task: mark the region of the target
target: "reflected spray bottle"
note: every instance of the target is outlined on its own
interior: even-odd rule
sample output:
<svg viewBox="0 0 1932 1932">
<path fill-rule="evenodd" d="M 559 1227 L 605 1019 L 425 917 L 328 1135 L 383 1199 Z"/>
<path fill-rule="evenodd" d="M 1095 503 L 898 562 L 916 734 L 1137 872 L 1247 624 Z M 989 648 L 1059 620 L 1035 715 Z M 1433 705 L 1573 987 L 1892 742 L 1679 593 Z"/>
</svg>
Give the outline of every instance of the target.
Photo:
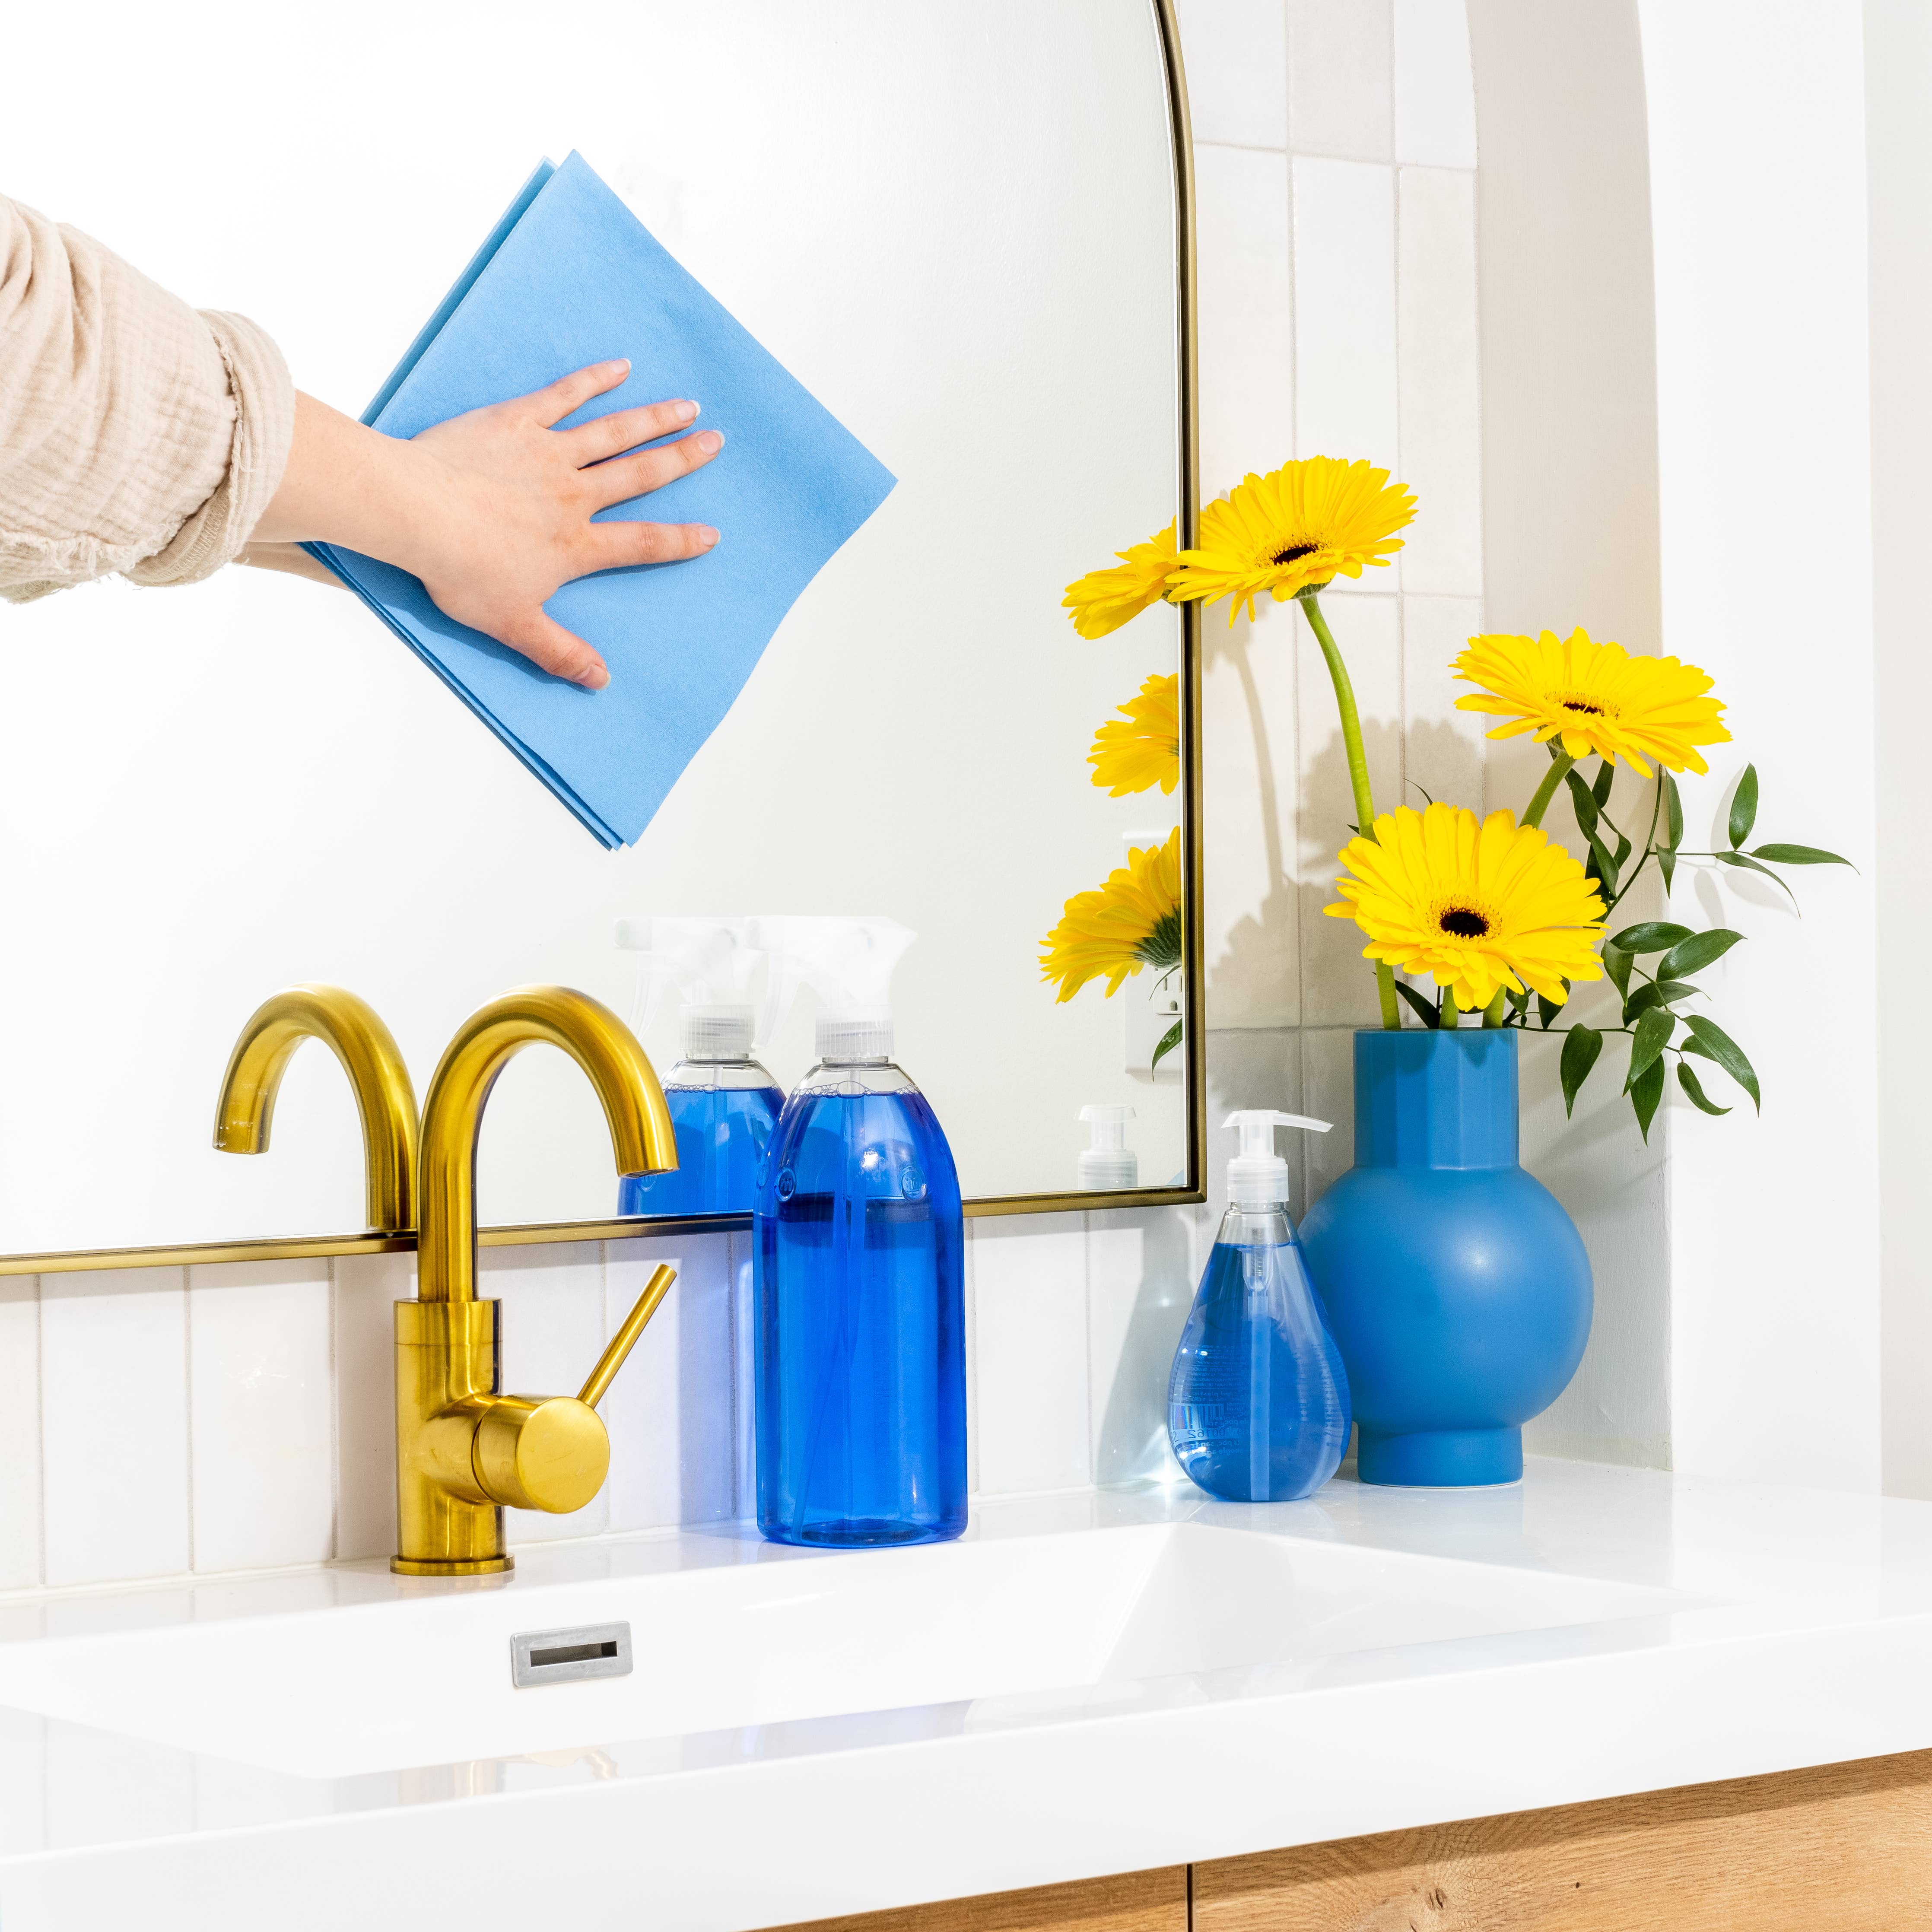
<svg viewBox="0 0 1932 1932">
<path fill-rule="evenodd" d="M 1346 1449 L 1352 1419 L 1345 1366 L 1314 1292 L 1288 1212 L 1288 1163 L 1274 1152 L 1274 1129 L 1282 1125 L 1326 1132 L 1330 1123 L 1276 1112 L 1248 1109 L 1232 1114 L 1225 1124 L 1240 1130 L 1240 1150 L 1228 1167 L 1229 1203 L 1172 1364 L 1168 1391 L 1168 1433 L 1174 1452 L 1186 1474 L 1210 1495 L 1228 1502 L 1270 1502 L 1304 1498 L 1332 1478 Z"/>
</svg>

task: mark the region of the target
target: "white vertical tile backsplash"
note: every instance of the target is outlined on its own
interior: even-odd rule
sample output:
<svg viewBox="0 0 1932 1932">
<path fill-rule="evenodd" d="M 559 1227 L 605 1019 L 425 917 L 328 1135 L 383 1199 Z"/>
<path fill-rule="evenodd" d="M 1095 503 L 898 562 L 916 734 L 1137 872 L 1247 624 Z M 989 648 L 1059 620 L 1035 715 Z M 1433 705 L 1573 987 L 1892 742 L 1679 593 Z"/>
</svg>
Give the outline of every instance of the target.
<svg viewBox="0 0 1932 1932">
<path fill-rule="evenodd" d="M 415 1293 L 415 1257 L 400 1254 L 335 1258 L 333 1300 L 337 1504 L 336 1556 L 341 1558 L 388 1556 L 396 1548 L 395 1410 L 394 1304 Z"/>
<path fill-rule="evenodd" d="M 40 1373 L 46 1584 L 57 1586 L 179 1574 L 191 1568 L 186 1286 L 182 1268 L 52 1274 L 40 1278 Z"/>
<path fill-rule="evenodd" d="M 1088 1379 L 1089 1355 L 1084 1217 L 1076 1214 L 968 1222 L 973 1264 L 976 1378 L 974 1393 L 980 1490 L 988 1495 L 1076 1487 L 1092 1480 Z"/>
<path fill-rule="evenodd" d="M 1287 0 L 1289 146 L 1298 154 L 1385 161 L 1392 158 L 1394 112 L 1391 56 L 1392 21 L 1389 0 Z"/>
<path fill-rule="evenodd" d="M 1395 158 L 1399 161 L 1473 170 L 1477 164 L 1476 118 L 1468 21 L 1465 0 L 1394 0 L 1393 63 Z"/>
<path fill-rule="evenodd" d="M 1293 162 L 1296 453 L 1367 459 L 1394 470 L 1399 455 L 1395 172 L 1387 166 L 1297 155 Z M 1372 572 L 1376 590 L 1394 589 L 1396 568 Z"/>
<path fill-rule="evenodd" d="M 1266 472 L 1288 458 L 1294 442 L 1293 326 L 1289 163 L 1286 152 L 1204 145 L 1197 146 L 1201 472 L 1204 497 L 1225 494 L 1250 471 Z"/>
<path fill-rule="evenodd" d="M 1210 496 L 1293 454 L 1364 456 L 1394 469 L 1422 499 L 1399 566 L 1340 584 L 1324 604 L 1352 669 L 1380 809 L 1431 795 L 1480 805 L 1484 720 L 1456 712 L 1448 661 L 1482 621 L 1472 96 L 1462 0 L 1183 0 L 1182 20 L 1198 160 L 1204 486 Z M 1206 622 L 1209 1200 L 1204 1206 L 973 1221 L 967 1241 L 969 1458 L 976 1494 L 1174 1479 L 1164 1430 L 1166 1372 L 1222 1204 L 1228 1109 L 1267 1105 L 1330 1118 L 1330 1135 L 1282 1134 L 1298 1212 L 1351 1163 L 1352 1028 L 1375 1016 L 1373 988 L 1353 926 L 1322 916 L 1352 808 L 1328 676 L 1298 608 L 1264 604 L 1252 626 L 1215 609 Z M 340 1257 L 328 1264 L 73 1274 L 0 1280 L 0 1590 L 390 1552 L 395 1540 L 392 1302 L 413 1293 L 412 1256 Z M 606 1492 L 575 1519 L 512 1516 L 512 1540 L 716 1520 L 751 1510 L 750 1419 L 742 1395 L 750 1246 L 742 1234 L 484 1252 L 481 1290 L 504 1301 L 505 1387 L 542 1394 L 574 1390 L 659 1258 L 679 1267 L 680 1280 L 604 1403 L 614 1456 Z M 89 1820 L 62 1814 L 56 1779 L 50 1842 L 86 1837 Z M 86 1754 L 86 1734 L 56 1726 L 53 1759 Z"/>
<path fill-rule="evenodd" d="M 0 1590 L 32 1587 L 41 1581 L 42 1540 L 38 1276 L 0 1277 Z"/>
<path fill-rule="evenodd" d="M 1298 719 L 1298 633 L 1304 626 L 1295 606 L 1262 600 L 1252 625 L 1244 616 L 1229 628 L 1222 609 L 1211 613 L 1204 628 L 1204 734 L 1214 749 L 1203 773 L 1206 821 L 1214 826 L 1214 859 L 1205 879 L 1208 997 L 1216 1026 L 1286 1026 L 1300 1019 L 1299 912 L 1295 878 L 1300 749 Z"/>
<path fill-rule="evenodd" d="M 320 1562 L 334 1554 L 335 1472 L 330 1269 L 327 1258 L 280 1263 L 251 1263 L 188 1270 L 189 1408 L 194 1568 L 201 1571 Z"/>
<path fill-rule="evenodd" d="M 732 1238 L 688 1237 L 608 1243 L 603 1334 L 614 1333 L 661 1262 L 676 1268 L 679 1277 L 604 1400 L 602 1412 L 610 1435 L 610 1528 L 628 1530 L 731 1519 L 741 1481 L 737 1447 L 739 1403 Z"/>
<path fill-rule="evenodd" d="M 1176 1208 L 1156 1211 L 1095 1211 L 1085 1216 L 1092 1480 L 1102 1485 L 1180 1480 L 1166 1432 L 1168 1374 L 1193 1292 L 1196 1274 L 1194 1225 L 1190 1210 Z"/>
<path fill-rule="evenodd" d="M 1470 172 L 1408 166 L 1399 170 L 1400 476 L 1418 496 L 1421 512 L 1408 532 L 1402 560 L 1402 586 L 1408 592 L 1479 596 L 1483 586 L 1479 367 L 1477 319 L 1474 177 Z"/>
<path fill-rule="evenodd" d="M 533 1396 L 575 1394 L 594 1365 L 606 1341 L 604 1268 L 599 1250 L 562 1244 L 484 1250 L 478 1256 L 477 1293 L 499 1300 L 499 1346 L 502 1388 L 506 1392 Z M 608 1485 L 582 1510 L 565 1515 L 512 1509 L 504 1511 L 504 1538 L 512 1544 L 592 1534 L 608 1528 L 611 1501 Z"/>
</svg>

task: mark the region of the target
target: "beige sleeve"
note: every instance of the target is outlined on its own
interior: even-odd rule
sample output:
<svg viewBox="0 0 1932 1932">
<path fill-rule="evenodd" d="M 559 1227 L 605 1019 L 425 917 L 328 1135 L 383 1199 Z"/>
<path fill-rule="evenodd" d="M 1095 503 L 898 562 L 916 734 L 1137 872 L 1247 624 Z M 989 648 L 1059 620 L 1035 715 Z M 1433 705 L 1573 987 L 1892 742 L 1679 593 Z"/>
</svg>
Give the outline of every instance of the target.
<svg viewBox="0 0 1932 1932">
<path fill-rule="evenodd" d="M 112 572 L 145 585 L 185 584 L 208 576 L 241 552 L 279 484 L 293 434 L 294 387 L 278 349 L 266 332 L 238 314 L 195 311 L 86 236 L 0 196 L 0 598 L 20 603 Z"/>
</svg>

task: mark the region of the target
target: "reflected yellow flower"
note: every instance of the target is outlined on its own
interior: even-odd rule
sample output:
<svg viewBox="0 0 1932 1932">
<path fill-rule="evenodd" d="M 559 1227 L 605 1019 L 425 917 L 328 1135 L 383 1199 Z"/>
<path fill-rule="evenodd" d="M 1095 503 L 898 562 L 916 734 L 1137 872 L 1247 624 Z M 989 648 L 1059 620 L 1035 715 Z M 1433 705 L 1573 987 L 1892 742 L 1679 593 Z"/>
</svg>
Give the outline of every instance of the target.
<svg viewBox="0 0 1932 1932">
<path fill-rule="evenodd" d="M 1137 696 L 1118 708 L 1122 716 L 1099 727 L 1088 760 L 1094 768 L 1093 782 L 1117 797 L 1147 790 L 1158 784 L 1164 794 L 1173 793 L 1180 776 L 1178 676 L 1148 676 Z"/>
<path fill-rule="evenodd" d="M 1563 750 L 1575 760 L 1594 754 L 1649 776 L 1648 757 L 1672 771 L 1708 772 L 1696 746 L 1729 742 L 1732 736 L 1720 722 L 1722 703 L 1708 695 L 1713 681 L 1700 670 L 1675 658 L 1632 656 L 1615 642 L 1594 643 L 1580 627 L 1563 642 L 1546 629 L 1537 638 L 1492 633 L 1473 638 L 1454 663 L 1457 677 L 1481 688 L 1457 700 L 1457 709 L 1502 716 L 1508 721 L 1486 734 L 1498 740 L 1533 731 L 1538 742 L 1560 738 Z"/>
<path fill-rule="evenodd" d="M 1060 984 L 1058 1001 L 1068 1000 L 1090 980 L 1105 976 L 1110 998 L 1126 978 L 1148 964 L 1164 970 L 1180 964 L 1182 935 L 1180 830 L 1177 826 L 1162 845 L 1130 850 L 1127 866 L 1114 870 L 1100 889 L 1078 894 L 1066 902 L 1062 920 L 1046 938 L 1041 958 L 1042 979 Z"/>
<path fill-rule="evenodd" d="M 1062 604 L 1071 612 L 1077 632 L 1084 639 L 1096 639 L 1114 631 L 1166 596 L 1167 580 L 1176 563 L 1177 525 L 1172 522 L 1164 532 L 1120 554 L 1120 566 L 1091 572 L 1068 586 Z"/>
<path fill-rule="evenodd" d="M 1252 620 L 1255 598 L 1264 592 L 1279 602 L 1330 582 L 1337 574 L 1359 578 L 1365 566 L 1384 566 L 1403 544 L 1393 533 L 1414 519 L 1418 504 L 1412 493 L 1369 462 L 1317 457 L 1288 463 L 1264 476 L 1250 473 L 1226 502 L 1210 502 L 1202 508 L 1199 547 L 1182 553 L 1169 584 L 1173 602 L 1232 598 L 1228 622 L 1244 607 Z"/>
<path fill-rule="evenodd" d="M 1556 1004 L 1566 999 L 1565 982 L 1600 979 L 1603 972 L 1595 949 L 1605 911 L 1598 890 L 1574 857 L 1537 828 L 1517 826 L 1511 812 L 1498 810 L 1482 821 L 1469 809 L 1433 802 L 1421 814 L 1407 806 L 1375 819 L 1375 841 L 1355 837 L 1340 855 L 1353 874 L 1336 881 L 1342 902 L 1324 907 L 1327 915 L 1353 918 L 1370 940 L 1363 955 L 1453 989 L 1457 1004 L 1466 1011 L 1487 1006 L 1499 987 L 1520 993 L 1526 986 Z"/>
</svg>

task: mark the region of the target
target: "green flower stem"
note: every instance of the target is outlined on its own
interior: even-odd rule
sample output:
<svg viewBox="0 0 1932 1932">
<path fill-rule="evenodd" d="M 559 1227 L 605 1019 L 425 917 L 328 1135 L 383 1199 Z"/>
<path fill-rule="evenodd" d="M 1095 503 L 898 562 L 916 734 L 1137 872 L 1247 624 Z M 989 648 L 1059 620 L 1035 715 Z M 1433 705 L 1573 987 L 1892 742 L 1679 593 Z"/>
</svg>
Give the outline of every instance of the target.
<svg viewBox="0 0 1932 1932">
<path fill-rule="evenodd" d="M 1376 842 L 1375 814 L 1358 710 L 1346 665 L 1313 592 L 1302 592 L 1298 598 L 1324 656 L 1336 695 L 1359 832 L 1371 842 Z M 1400 1025 L 1400 1013 L 1392 967 L 1384 962 L 1377 962 L 1375 969 L 1383 1029 L 1397 1030 Z"/>
<path fill-rule="evenodd" d="M 1440 1010 L 1440 1024 L 1442 1028 L 1452 1029 L 1456 1028 L 1460 1022 L 1460 1010 L 1453 988 L 1444 988 Z"/>
<path fill-rule="evenodd" d="M 1562 751 L 1554 751 L 1550 770 L 1536 790 L 1520 823 L 1525 827 L 1540 827 L 1544 814 L 1568 772 L 1576 765 L 1576 760 Z"/>
<path fill-rule="evenodd" d="M 1508 998 L 1508 989 L 1500 987 L 1483 1012 L 1482 1025 L 1486 1028 L 1501 1028 L 1504 1024 L 1504 1014 Z"/>
</svg>

